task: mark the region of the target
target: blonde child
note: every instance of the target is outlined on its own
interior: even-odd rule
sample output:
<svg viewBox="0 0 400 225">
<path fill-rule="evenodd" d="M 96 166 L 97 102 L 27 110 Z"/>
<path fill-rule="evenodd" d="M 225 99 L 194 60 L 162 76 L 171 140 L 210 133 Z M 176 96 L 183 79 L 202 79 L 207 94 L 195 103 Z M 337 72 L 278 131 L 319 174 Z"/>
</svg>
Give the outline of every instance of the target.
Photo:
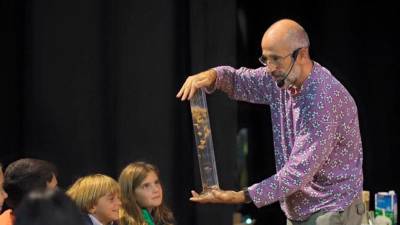
<svg viewBox="0 0 400 225">
<path fill-rule="evenodd" d="M 84 214 L 87 224 L 98 225 L 107 225 L 112 224 L 119 219 L 119 211 L 121 206 L 120 195 L 120 188 L 118 183 L 113 178 L 100 174 L 95 174 L 80 178 L 69 188 L 67 192 L 66 192 L 77 205 Z"/>
<path fill-rule="evenodd" d="M 120 225 L 172 225 L 174 222 L 173 214 L 163 203 L 163 190 L 159 178 L 159 171 L 155 166 L 144 162 L 136 162 L 130 164 L 124 168 L 119 177 L 119 181 L 121 188 L 121 195 L 122 205 Z"/>
</svg>

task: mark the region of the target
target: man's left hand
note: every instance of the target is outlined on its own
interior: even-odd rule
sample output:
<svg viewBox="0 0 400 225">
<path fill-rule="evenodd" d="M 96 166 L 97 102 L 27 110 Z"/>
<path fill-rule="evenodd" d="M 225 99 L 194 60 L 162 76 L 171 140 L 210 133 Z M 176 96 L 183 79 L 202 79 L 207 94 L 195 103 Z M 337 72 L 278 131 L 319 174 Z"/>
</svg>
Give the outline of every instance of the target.
<svg viewBox="0 0 400 225">
<path fill-rule="evenodd" d="M 192 190 L 192 192 L 191 190 L 192 196 L 189 200 L 195 202 L 200 203 L 212 203 L 233 204 L 240 204 L 245 203 L 245 198 L 244 193 L 243 191 L 235 192 L 237 191 L 225 190 L 212 190 L 209 192 L 203 194 L 199 194 L 196 192 Z"/>
</svg>

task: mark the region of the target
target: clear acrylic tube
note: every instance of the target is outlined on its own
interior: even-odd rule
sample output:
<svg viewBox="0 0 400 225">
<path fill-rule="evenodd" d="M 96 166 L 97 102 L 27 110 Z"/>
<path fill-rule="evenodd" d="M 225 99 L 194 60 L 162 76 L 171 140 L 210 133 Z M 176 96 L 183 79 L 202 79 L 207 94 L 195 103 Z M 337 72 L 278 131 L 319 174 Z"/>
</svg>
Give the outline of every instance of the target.
<svg viewBox="0 0 400 225">
<path fill-rule="evenodd" d="M 202 190 L 202 194 L 206 193 L 213 189 L 219 189 L 219 185 L 215 160 L 213 144 L 210 125 L 208 113 L 208 110 L 205 93 L 202 89 L 199 89 L 190 101 L 192 117 L 194 133 L 201 177 L 203 192 Z"/>
</svg>

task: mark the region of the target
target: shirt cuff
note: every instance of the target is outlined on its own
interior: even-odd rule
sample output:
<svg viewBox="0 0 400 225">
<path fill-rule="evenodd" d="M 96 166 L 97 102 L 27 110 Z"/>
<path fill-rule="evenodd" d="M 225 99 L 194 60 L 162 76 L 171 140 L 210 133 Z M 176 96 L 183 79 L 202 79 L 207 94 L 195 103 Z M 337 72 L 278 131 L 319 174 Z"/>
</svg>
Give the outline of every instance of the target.
<svg viewBox="0 0 400 225">
<path fill-rule="evenodd" d="M 211 69 L 214 70 L 217 74 L 215 82 L 213 86 L 214 87 L 205 88 L 205 91 L 208 95 L 209 94 L 213 93 L 217 88 L 218 90 L 218 88 L 220 84 L 221 74 L 223 74 L 224 73 L 223 68 L 223 66 L 218 66 L 220 67 L 215 67 Z"/>
<path fill-rule="evenodd" d="M 265 206 L 267 204 L 259 195 L 263 193 L 258 193 L 257 195 L 257 188 L 258 190 L 260 185 L 261 184 L 257 183 L 249 187 L 248 186 L 249 195 L 253 202 L 256 206 L 258 208 Z"/>
</svg>

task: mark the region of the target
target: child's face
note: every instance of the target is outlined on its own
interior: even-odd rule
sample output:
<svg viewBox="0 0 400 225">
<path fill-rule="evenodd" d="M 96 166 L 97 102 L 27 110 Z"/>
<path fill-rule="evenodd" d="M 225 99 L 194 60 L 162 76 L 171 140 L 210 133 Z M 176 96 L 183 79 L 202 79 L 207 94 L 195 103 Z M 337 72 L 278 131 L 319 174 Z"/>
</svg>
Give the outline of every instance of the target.
<svg viewBox="0 0 400 225">
<path fill-rule="evenodd" d="M 8 196 L 6 192 L 4 191 L 3 186 L 4 178 L 2 170 L 0 168 L 0 211 L 1 211 L 4 201 Z"/>
<path fill-rule="evenodd" d="M 135 190 L 135 196 L 137 200 L 138 205 L 141 207 L 147 208 L 148 210 L 152 210 L 152 209 L 161 205 L 163 197 L 163 193 L 161 185 L 159 180 L 158 177 L 155 172 L 151 171 L 143 181 Z"/>
<path fill-rule="evenodd" d="M 119 210 L 121 206 L 121 202 L 120 199 L 117 194 L 108 193 L 108 194 L 99 198 L 96 204 L 90 211 L 90 213 L 94 216 L 103 224 L 108 224 L 111 222 L 119 219 Z"/>
</svg>

